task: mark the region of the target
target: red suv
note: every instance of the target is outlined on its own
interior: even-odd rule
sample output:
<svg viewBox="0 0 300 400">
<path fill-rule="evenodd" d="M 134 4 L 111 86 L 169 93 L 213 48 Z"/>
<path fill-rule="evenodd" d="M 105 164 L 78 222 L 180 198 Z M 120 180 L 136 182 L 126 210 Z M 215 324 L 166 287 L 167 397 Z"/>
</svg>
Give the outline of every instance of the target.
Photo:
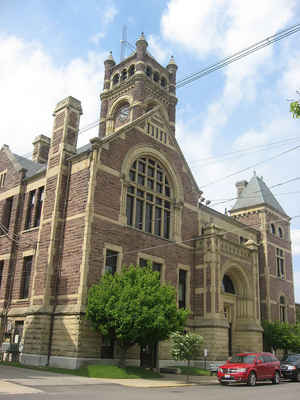
<svg viewBox="0 0 300 400">
<path fill-rule="evenodd" d="M 224 385 L 235 382 L 239 382 L 246 383 L 250 386 L 255 386 L 257 381 L 271 380 L 273 384 L 280 384 L 280 361 L 272 354 L 263 352 L 261 353 L 240 353 L 234 356 L 222 366 L 218 368 L 218 372 L 217 374 L 219 382 Z"/>
</svg>

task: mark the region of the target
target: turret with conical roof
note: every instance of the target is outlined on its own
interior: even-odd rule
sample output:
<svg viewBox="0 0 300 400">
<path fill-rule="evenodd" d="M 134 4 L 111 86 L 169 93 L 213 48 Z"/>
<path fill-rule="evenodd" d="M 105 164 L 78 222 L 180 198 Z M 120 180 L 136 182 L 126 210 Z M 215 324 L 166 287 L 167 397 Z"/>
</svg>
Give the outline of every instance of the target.
<svg viewBox="0 0 300 400">
<path fill-rule="evenodd" d="M 230 212 L 231 216 L 239 221 L 260 231 L 260 259 L 259 270 L 260 304 L 261 320 L 288 322 L 295 323 L 295 307 L 294 298 L 293 275 L 290 234 L 290 218 L 286 213 L 264 181 L 262 177 L 258 177 L 255 172 L 249 183 L 245 180 L 236 183 L 237 193 L 237 200 Z"/>
<path fill-rule="evenodd" d="M 255 172 L 253 176 L 249 183 L 246 181 L 241 181 L 237 182 L 236 186 L 238 191 L 238 198 L 235 204 L 231 210 L 231 212 L 237 212 L 235 211 L 261 206 L 265 206 L 269 207 L 278 212 L 286 216 L 285 212 L 275 197 L 265 183 L 262 178 L 257 176 Z"/>
</svg>

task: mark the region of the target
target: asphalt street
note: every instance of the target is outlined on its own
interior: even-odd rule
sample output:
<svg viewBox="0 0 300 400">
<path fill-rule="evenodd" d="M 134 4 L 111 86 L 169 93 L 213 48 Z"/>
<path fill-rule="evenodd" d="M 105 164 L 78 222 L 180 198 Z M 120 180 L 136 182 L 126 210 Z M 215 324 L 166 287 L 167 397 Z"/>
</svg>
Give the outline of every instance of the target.
<svg viewBox="0 0 300 400">
<path fill-rule="evenodd" d="M 244 385 L 235 385 L 223 387 L 214 379 L 199 381 L 190 385 L 185 385 L 183 381 L 165 379 L 157 380 L 118 380 L 96 379 L 56 374 L 40 371 L 10 367 L 0 366 L 0 399 L 13 400 L 75 400 L 79 399 L 90 400 L 100 399 L 119 400 L 121 396 L 123 400 L 146 400 L 150 399 L 161 400 L 182 400 L 183 395 L 188 400 L 195 400 L 201 398 L 207 400 L 254 400 L 259 397 L 265 400 L 298 400 L 300 396 L 300 383 L 288 382 L 283 382 L 279 385 L 273 385 L 268 382 L 259 384 L 255 387 L 248 387 Z"/>
</svg>

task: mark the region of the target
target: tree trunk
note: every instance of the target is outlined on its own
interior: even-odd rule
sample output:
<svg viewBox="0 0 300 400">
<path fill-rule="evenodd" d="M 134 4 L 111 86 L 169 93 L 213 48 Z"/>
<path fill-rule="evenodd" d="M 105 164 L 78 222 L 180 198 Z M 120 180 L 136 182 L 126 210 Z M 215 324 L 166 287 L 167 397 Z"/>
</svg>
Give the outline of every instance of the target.
<svg viewBox="0 0 300 400">
<path fill-rule="evenodd" d="M 189 376 L 190 370 L 190 360 L 188 360 L 188 371 L 186 377 L 186 383 L 189 383 L 189 379 L 190 375 Z"/>
<path fill-rule="evenodd" d="M 125 368 L 126 364 L 127 352 L 128 348 L 126 347 L 120 347 L 120 356 L 118 366 L 121 368 Z"/>
</svg>

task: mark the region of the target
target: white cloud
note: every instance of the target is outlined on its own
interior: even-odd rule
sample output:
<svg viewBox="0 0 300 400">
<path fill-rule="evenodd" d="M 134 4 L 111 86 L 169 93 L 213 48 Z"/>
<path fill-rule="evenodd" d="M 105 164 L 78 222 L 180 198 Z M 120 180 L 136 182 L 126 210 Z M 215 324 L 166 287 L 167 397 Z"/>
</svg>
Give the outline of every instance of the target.
<svg viewBox="0 0 300 400">
<path fill-rule="evenodd" d="M 188 7 L 185 0 L 170 0 L 164 13 L 161 21 L 162 31 L 165 37 L 169 40 L 182 45 L 190 51 L 195 52 L 201 57 L 211 53 L 218 53 L 221 51 L 224 55 L 228 55 L 246 46 L 271 34 L 281 28 L 288 22 L 292 15 L 295 4 L 295 0 L 270 0 L 245 2 L 238 0 L 189 0 Z"/>
<path fill-rule="evenodd" d="M 52 114 L 57 103 L 64 98 L 71 95 L 82 102 L 83 114 L 81 121 L 81 127 L 99 118 L 99 93 L 102 89 L 103 75 L 103 62 L 106 55 L 93 52 L 90 52 L 86 58 L 77 58 L 62 66 L 56 66 L 53 60 L 39 43 L 33 42 L 27 42 L 19 38 L 11 36 L 9 37 L 0 37 L 0 84 L 1 90 L 0 107 L 2 111 L 1 142 L 9 145 L 12 150 L 19 154 L 24 154 L 32 151 L 32 142 L 35 136 L 40 134 L 51 135 L 53 120 Z M 80 137 L 80 142 L 88 143 L 88 137 L 97 135 L 96 129 L 94 132 L 88 132 Z"/>
<path fill-rule="evenodd" d="M 154 57 L 156 59 L 161 63 L 167 62 L 168 56 L 170 56 L 170 50 L 169 50 L 165 47 L 166 46 L 161 44 L 161 40 L 158 36 L 152 35 L 151 34 L 147 40 L 149 44 L 149 48 L 151 49 L 151 53 Z"/>
<path fill-rule="evenodd" d="M 110 4 L 110 6 L 105 10 L 103 18 L 103 23 L 106 25 L 113 22 L 114 19 L 118 13 L 118 11 L 114 4 Z"/>
<path fill-rule="evenodd" d="M 101 39 L 102 39 L 106 36 L 106 32 L 109 26 L 114 20 L 117 14 L 118 14 L 118 10 L 115 5 L 112 2 L 105 10 L 99 9 L 99 11 L 101 14 L 101 21 L 102 29 L 101 31 L 96 33 L 89 38 L 89 41 L 96 45 L 98 45 Z"/>
<path fill-rule="evenodd" d="M 295 297 L 295 301 L 296 303 L 300 303 L 300 269 L 298 268 L 299 269 L 294 269 L 294 285 Z"/>
<path fill-rule="evenodd" d="M 96 45 L 98 45 L 101 39 L 103 39 L 105 37 L 105 33 L 103 32 L 99 32 L 94 35 L 90 37 L 89 41 L 95 44 Z"/>
<path fill-rule="evenodd" d="M 293 254 L 296 255 L 300 255 L 300 229 L 292 229 L 291 232 L 292 246 Z"/>
<path fill-rule="evenodd" d="M 295 4 L 295 0 L 268 0 L 247 2 L 236 0 L 190 0 L 187 8 L 186 0 L 170 0 L 161 20 L 161 28 L 164 38 L 178 45 L 199 58 L 210 56 L 220 60 L 284 28 L 293 16 Z M 202 114 L 196 130 L 177 120 L 177 132 L 180 131 L 180 141 L 185 154 L 189 154 L 189 158 L 200 187 L 208 182 L 214 181 L 258 162 L 267 157 L 267 153 L 253 154 L 240 160 L 237 156 L 231 161 L 222 160 L 197 167 L 197 154 L 214 155 L 221 134 L 233 113 L 239 109 L 240 105 L 249 103 L 254 105 L 258 96 L 257 90 L 280 63 L 278 54 L 274 58 L 274 48 L 270 46 L 222 69 L 224 79 L 223 86 L 222 93 L 209 104 Z M 273 90 L 277 83 L 271 82 L 269 88 L 263 93 L 259 91 L 260 101 L 263 95 L 269 98 L 264 106 L 270 112 L 264 119 L 254 121 L 259 128 L 246 129 L 239 137 L 231 131 L 228 136 L 226 144 L 228 150 L 248 146 L 263 144 L 296 134 L 296 129 L 288 113 L 288 104 L 286 115 L 282 117 L 279 112 L 278 99 L 282 98 L 282 89 Z M 207 196 L 212 199 L 219 197 L 234 197 L 234 182 L 252 174 L 251 170 L 204 189 Z M 299 80 L 299 57 L 293 50 L 288 53 L 290 60 L 285 66 L 286 72 L 280 88 L 290 86 Z M 267 172 L 269 182 L 273 177 L 278 180 L 282 172 L 282 162 L 278 162 L 278 167 L 270 169 L 266 164 L 259 168 L 259 174 Z M 257 109 L 257 117 L 262 117 Z"/>
</svg>

